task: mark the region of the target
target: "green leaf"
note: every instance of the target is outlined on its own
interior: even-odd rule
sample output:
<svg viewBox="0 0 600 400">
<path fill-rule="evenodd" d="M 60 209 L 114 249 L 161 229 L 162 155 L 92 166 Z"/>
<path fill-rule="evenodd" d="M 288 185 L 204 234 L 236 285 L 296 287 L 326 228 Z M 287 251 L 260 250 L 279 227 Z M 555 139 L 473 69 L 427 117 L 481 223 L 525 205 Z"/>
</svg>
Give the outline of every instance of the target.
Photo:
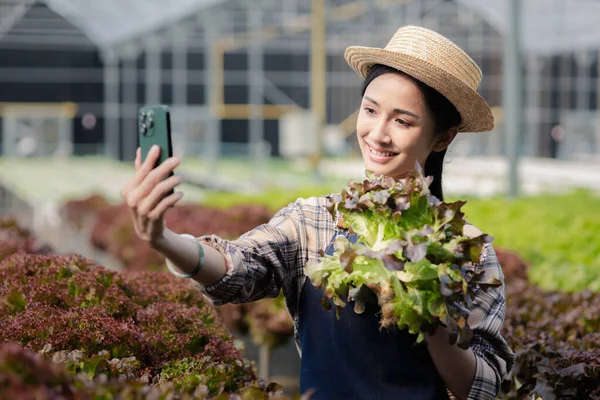
<svg viewBox="0 0 600 400">
<path fill-rule="evenodd" d="M 378 235 L 380 231 L 380 223 L 365 213 L 360 213 L 352 214 L 344 213 L 344 222 L 353 230 L 361 239 L 363 241 L 370 246 L 373 246 L 377 241 Z"/>
<path fill-rule="evenodd" d="M 305 273 L 306 275 L 314 286 L 319 287 L 323 284 L 323 278 L 341 269 L 342 269 L 341 264 L 335 260 L 331 258 L 325 258 L 321 261 L 311 260 L 306 264 L 305 269 Z"/>
<path fill-rule="evenodd" d="M 6 298 L 6 310 L 9 315 L 24 311 L 27 305 L 27 301 L 24 299 L 23 294 L 19 291 L 14 289 L 9 292 Z"/>
<path fill-rule="evenodd" d="M 417 336 L 418 342 L 423 340 L 423 331 L 435 331 L 437 324 L 446 324 L 455 343 L 468 347 L 471 333 L 467 320 L 473 303 L 471 297 L 474 287 L 496 285 L 496 281 L 474 276 L 473 265 L 478 262 L 484 245 L 491 241 L 488 235 L 470 238 L 463 235 L 465 216 L 461 209 L 465 202 L 444 203 L 431 196 L 428 187 L 432 178 L 424 177 L 418 164 L 414 171 L 399 180 L 376 176 L 367 170 L 367 179 L 362 182 L 349 182 L 332 208 L 342 212 L 344 225 L 359 238 L 354 245 L 345 238 L 335 239 L 333 254 L 308 263 L 305 269 L 308 277 L 315 286 L 323 288 L 325 295 L 336 307 L 336 318 L 340 316 L 339 311 L 349 301 L 354 301 L 354 312 L 363 313 L 366 302 L 358 295 L 365 287 L 377 297 L 376 303 L 381 307 L 381 327 L 389 327 L 395 325 Z M 325 307 L 332 308 L 328 301 Z"/>
<path fill-rule="evenodd" d="M 419 280 L 432 280 L 438 277 L 438 268 L 426 259 L 423 259 L 418 262 L 407 262 L 403 271 L 397 271 L 396 275 L 401 281 L 406 282 L 411 282 Z"/>
</svg>

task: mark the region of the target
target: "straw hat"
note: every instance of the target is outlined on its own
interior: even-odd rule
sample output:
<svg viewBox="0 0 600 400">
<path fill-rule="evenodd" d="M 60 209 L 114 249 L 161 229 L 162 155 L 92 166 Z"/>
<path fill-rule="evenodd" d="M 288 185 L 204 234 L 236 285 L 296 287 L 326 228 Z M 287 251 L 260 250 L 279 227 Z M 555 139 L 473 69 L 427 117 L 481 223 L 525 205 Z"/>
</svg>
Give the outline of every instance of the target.
<svg viewBox="0 0 600 400">
<path fill-rule="evenodd" d="M 421 81 L 441 93 L 456 107 L 462 118 L 462 122 L 459 128 L 459 132 L 483 132 L 492 130 L 494 126 L 494 118 L 488 103 L 476 92 L 482 78 L 481 69 L 466 53 L 453 42 L 436 32 L 418 26 L 404 26 L 399 28 L 384 49 L 358 46 L 348 47 L 345 52 L 345 58 L 351 67 L 364 79 L 373 65 L 382 64 L 399 70 Z"/>
</svg>

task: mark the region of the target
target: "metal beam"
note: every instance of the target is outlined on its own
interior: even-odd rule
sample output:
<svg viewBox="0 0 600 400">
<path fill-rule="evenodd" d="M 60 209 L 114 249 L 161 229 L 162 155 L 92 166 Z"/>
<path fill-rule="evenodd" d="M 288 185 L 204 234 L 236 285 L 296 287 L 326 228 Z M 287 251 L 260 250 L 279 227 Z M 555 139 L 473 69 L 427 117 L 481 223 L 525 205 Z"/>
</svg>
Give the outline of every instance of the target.
<svg viewBox="0 0 600 400">
<path fill-rule="evenodd" d="M 161 76 L 161 42 L 156 38 L 152 37 L 147 40 L 145 48 L 145 58 L 146 62 L 145 67 L 145 99 L 144 101 L 146 105 L 158 105 L 161 101 L 161 91 L 162 87 Z"/>
<path fill-rule="evenodd" d="M 356 2 L 350 3 L 338 6 L 335 13 L 331 13 L 328 17 L 328 22 L 332 22 L 345 21 L 356 18 L 365 14 L 368 10 L 368 6 L 367 2 L 363 1 L 358 1 Z"/>
<path fill-rule="evenodd" d="M 239 120 L 250 119 L 251 117 L 250 104 L 228 104 L 219 108 L 218 113 L 219 119 Z M 88 112 L 93 114 L 99 118 L 106 118 L 107 104 L 103 103 L 92 102 L 88 103 L 81 102 L 74 106 L 74 110 L 73 115 L 69 114 L 69 118 L 82 115 Z M 295 106 L 284 106 L 267 104 L 262 107 L 262 118 L 266 120 L 274 120 L 278 119 L 285 113 L 297 109 Z M 196 111 L 194 115 L 204 115 L 204 106 L 200 105 L 192 105 L 188 106 Z M 124 109 L 136 109 L 138 103 L 132 103 L 128 104 L 124 102 L 119 105 Z M 43 113 L 31 114 L 31 109 L 29 116 L 42 117 L 48 115 Z M 4 105 L 0 102 L 0 117 L 2 117 L 4 112 L 3 109 Z M 115 116 L 108 114 L 109 120 Z M 25 103 L 29 106 L 36 103 Z M 12 107 L 12 103 L 5 103 Z M 109 135 L 106 136 L 108 141 Z M 208 109 L 206 113 L 208 116 Z M 117 120 L 117 127 L 119 125 Z"/>
<path fill-rule="evenodd" d="M 204 45 L 206 50 L 204 54 L 204 100 L 209 109 L 208 119 L 205 122 L 206 131 L 204 155 L 208 161 L 208 166 L 213 174 L 217 173 L 217 161 L 221 151 L 220 141 L 221 137 L 220 107 L 223 103 L 223 93 L 222 89 L 224 69 L 223 58 L 215 57 L 215 54 L 219 54 L 220 50 L 215 50 L 213 46 L 221 46 L 217 40 L 221 14 L 213 15 L 205 12 L 203 15 Z"/>
<path fill-rule="evenodd" d="M 50 45 L 54 51 L 59 47 L 63 48 L 88 50 L 93 51 L 97 49 L 96 45 L 84 37 L 35 35 L 24 37 L 8 34 L 0 43 L 0 48 L 25 48 L 33 50 L 42 50 L 47 51 Z M 327 52 L 332 55 L 339 55 L 351 43 L 364 42 L 365 37 L 363 32 L 372 28 L 372 24 L 357 22 L 353 27 L 353 31 L 343 32 L 328 29 Z M 311 50 L 307 35 L 307 31 L 303 30 L 294 36 L 282 36 L 270 41 L 263 43 L 263 49 L 270 54 L 292 54 Z M 203 54 L 206 50 L 205 46 L 206 40 L 203 35 L 189 35 L 188 40 L 188 54 Z M 230 42 L 234 48 L 231 52 L 246 52 L 243 44 L 248 42 L 242 39 L 237 39 Z M 389 39 L 385 30 L 374 32 L 377 42 L 382 42 Z M 500 38 L 488 38 L 489 45 L 493 47 L 503 39 Z M 471 49 L 470 53 L 477 57 L 477 49 Z M 465 43 L 475 40 L 467 38 Z M 136 45 L 141 46 L 136 42 L 129 42 Z"/>
<path fill-rule="evenodd" d="M 77 37 L 84 36 L 81 32 L 71 27 L 47 29 L 36 27 L 34 28 L 16 28 L 10 31 L 11 35 L 19 36 L 24 35 L 37 35 L 42 36 L 54 35 L 68 37 Z"/>
<path fill-rule="evenodd" d="M 312 159 L 314 172 L 318 174 L 318 169 L 323 150 L 323 130 L 326 119 L 326 77 L 327 73 L 325 44 L 326 40 L 325 15 L 325 0 L 312 0 L 311 55 L 311 92 L 310 106 L 315 122 L 314 132 L 315 144 L 315 152 Z"/>
<path fill-rule="evenodd" d="M 263 76 L 262 77 L 262 81 L 265 85 L 264 90 L 264 95 L 267 100 L 274 104 L 286 105 L 296 105 L 296 102 L 285 93 L 277 86 L 270 80 Z M 290 84 L 290 78 L 284 80 L 280 80 L 279 84 L 293 86 L 293 83 Z M 304 84 L 306 81 L 304 79 Z"/>
<path fill-rule="evenodd" d="M 121 140 L 123 152 L 123 160 L 128 161 L 134 161 L 137 144 L 137 109 L 138 105 L 137 90 L 138 79 L 137 56 L 131 56 L 123 61 L 123 81 L 121 84 L 123 88 L 123 101 L 121 105 L 121 109 L 124 113 L 122 120 L 122 130 L 123 134 Z"/>
<path fill-rule="evenodd" d="M 285 35 L 292 35 L 311 31 L 312 27 L 312 14 L 304 14 L 283 22 L 279 27 L 274 25 L 261 27 L 256 30 L 261 32 L 253 32 L 252 30 L 242 33 L 220 38 L 219 40 L 223 45 L 223 50 L 227 52 L 241 49 L 251 45 L 254 37 L 259 33 L 262 41 L 266 42 Z M 339 22 L 354 19 L 366 13 L 368 10 L 363 0 L 355 1 L 355 2 L 333 7 L 326 9 L 324 5 L 324 18 L 329 22 Z"/>
<path fill-rule="evenodd" d="M 187 103 L 188 77 L 187 36 L 185 30 L 181 27 L 175 27 L 171 36 L 172 42 L 172 58 L 171 77 L 172 101 L 177 117 L 172 119 L 173 130 L 185 138 L 184 143 L 189 143 L 189 137 Z M 181 148 L 183 157 L 188 155 L 192 149 L 186 145 Z"/>
<path fill-rule="evenodd" d="M 600 155 L 600 50 L 596 52 L 596 101 L 597 114 L 595 134 L 595 153 Z"/>
<path fill-rule="evenodd" d="M 575 58 L 578 68 L 577 74 L 576 89 L 577 94 L 576 103 L 576 108 L 580 110 L 588 111 L 590 108 L 589 100 L 591 92 L 591 86 L 592 80 L 590 74 L 591 67 L 594 60 L 591 52 L 586 50 L 575 53 Z"/>
<path fill-rule="evenodd" d="M 119 114 L 120 109 L 119 104 L 119 60 L 117 54 L 107 49 L 102 55 L 104 66 L 104 129 L 105 155 L 115 159 L 119 158 L 120 143 Z"/>
<path fill-rule="evenodd" d="M 48 45 L 71 48 L 76 46 L 80 46 L 86 48 L 90 48 L 97 49 L 97 46 L 83 35 L 79 36 L 80 37 L 69 35 L 68 36 L 62 35 L 58 36 L 50 35 L 16 35 L 9 33 L 4 36 L 0 42 L 1 47 L 15 46 L 17 48 L 22 48 L 23 45 L 44 46 L 44 50 L 48 50 Z"/>
<path fill-rule="evenodd" d="M 540 156 L 540 152 L 541 118 L 542 108 L 541 110 L 542 84 L 542 72 L 544 65 L 544 59 L 531 55 L 527 57 L 525 64 L 527 73 L 526 78 L 526 85 L 527 89 L 526 97 L 527 101 L 526 108 L 528 113 L 527 122 L 529 138 L 527 145 L 528 155 L 535 157 Z"/>
<path fill-rule="evenodd" d="M 507 15 L 508 27 L 505 39 L 503 65 L 503 105 L 505 126 L 506 153 L 508 160 L 508 190 L 507 195 L 512 198 L 518 196 L 519 190 L 518 170 L 520 141 L 523 117 L 522 106 L 522 68 L 520 43 L 521 39 L 520 30 L 521 0 L 508 0 Z"/>
<path fill-rule="evenodd" d="M 0 82 L 50 83 L 103 83 L 102 68 L 66 68 L 20 67 L 0 67 Z M 301 86 L 305 87 L 310 77 L 310 71 L 268 71 L 268 78 L 263 76 L 263 81 L 266 85 L 265 94 L 272 103 L 293 104 L 291 99 L 275 85 L 288 86 Z M 331 76 L 328 82 L 328 86 L 358 86 L 355 78 L 357 74 L 351 71 L 341 71 Z M 187 74 L 187 84 L 202 85 L 206 82 L 212 82 L 203 70 L 189 70 Z M 226 71 L 223 78 L 229 83 L 236 85 L 245 85 L 250 83 L 247 76 L 236 71 Z M 173 71 L 162 71 L 160 79 L 163 84 L 177 83 L 179 78 L 173 78 Z"/>
<path fill-rule="evenodd" d="M 18 3 L 14 4 L 5 4 L 1 5 L 2 11 L 0 14 L 0 39 L 15 26 L 25 15 L 29 10 L 33 4 L 34 4 L 35 0 L 22 0 Z"/>
<path fill-rule="evenodd" d="M 238 50 L 252 44 L 252 38 L 261 37 L 261 42 L 265 43 L 283 35 L 291 35 L 306 32 L 315 28 L 314 18 L 315 14 L 311 14 L 301 15 L 285 22 L 280 26 L 268 26 L 262 27 L 255 32 L 250 31 L 243 33 L 220 38 L 212 47 L 213 68 L 224 68 L 224 56 L 226 52 Z M 325 21 L 342 21 L 356 18 L 369 11 L 362 0 L 326 9 L 324 0 L 318 0 L 317 5 L 322 1 L 322 9 L 317 17 L 321 19 L 323 43 L 316 45 L 324 48 L 323 53 L 327 52 L 327 43 L 325 39 Z M 214 92 L 212 96 L 211 110 L 218 110 L 223 104 L 223 93 L 224 89 L 223 72 L 214 75 L 215 83 Z M 375 3 L 382 8 L 386 8 L 396 4 L 386 1 Z M 325 92 L 325 77 L 323 77 L 323 89 Z M 313 43 L 311 40 L 311 51 L 314 51 Z M 311 3 L 313 10 L 315 3 Z"/>
<path fill-rule="evenodd" d="M 251 45 L 248 50 L 248 66 L 247 73 L 249 81 L 249 101 L 250 105 L 249 140 L 254 169 L 258 171 L 262 156 L 261 151 L 264 133 L 263 108 L 263 102 L 264 85 L 262 81 L 264 65 L 263 67 L 262 31 L 258 28 L 262 25 L 262 11 L 258 6 L 252 10 L 248 10 L 247 14 L 248 22 L 247 22 L 255 36 L 252 38 Z M 263 378 L 268 379 L 269 372 L 267 367 L 267 371 L 261 371 Z M 262 177 L 258 174 L 254 174 L 255 180 Z"/>
<path fill-rule="evenodd" d="M 255 115 L 255 111 L 251 110 L 251 106 L 248 104 L 226 104 L 219 107 L 218 113 L 219 119 L 251 119 Z M 287 112 L 297 110 L 297 106 L 289 105 L 271 105 L 267 104 L 262 106 L 262 113 L 259 118 L 266 119 L 278 119 Z"/>
</svg>

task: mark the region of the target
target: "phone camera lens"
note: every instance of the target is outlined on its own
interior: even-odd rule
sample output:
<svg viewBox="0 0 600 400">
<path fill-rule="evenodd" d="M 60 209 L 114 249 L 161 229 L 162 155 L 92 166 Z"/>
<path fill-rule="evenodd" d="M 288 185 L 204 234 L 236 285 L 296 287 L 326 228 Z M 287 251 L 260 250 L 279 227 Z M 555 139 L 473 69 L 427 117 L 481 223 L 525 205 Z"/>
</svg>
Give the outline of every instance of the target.
<svg viewBox="0 0 600 400">
<path fill-rule="evenodd" d="M 147 129 L 146 125 L 142 123 L 139 127 L 139 133 L 142 134 L 146 134 L 147 130 Z"/>
</svg>

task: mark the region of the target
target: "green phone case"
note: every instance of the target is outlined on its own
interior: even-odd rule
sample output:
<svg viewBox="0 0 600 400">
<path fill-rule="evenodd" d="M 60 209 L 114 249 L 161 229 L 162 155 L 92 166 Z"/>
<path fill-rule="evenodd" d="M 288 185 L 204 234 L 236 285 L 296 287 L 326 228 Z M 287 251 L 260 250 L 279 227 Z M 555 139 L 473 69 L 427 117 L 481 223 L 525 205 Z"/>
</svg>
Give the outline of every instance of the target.
<svg viewBox="0 0 600 400">
<path fill-rule="evenodd" d="M 148 153 L 154 144 L 160 146 L 160 158 L 154 166 L 154 169 L 173 155 L 171 136 L 170 111 L 166 105 L 160 105 L 158 106 L 145 106 L 140 108 L 138 112 L 138 135 L 139 145 L 141 149 L 142 157 L 142 162 L 145 160 Z M 174 175 L 170 172 L 169 176 Z"/>
</svg>

